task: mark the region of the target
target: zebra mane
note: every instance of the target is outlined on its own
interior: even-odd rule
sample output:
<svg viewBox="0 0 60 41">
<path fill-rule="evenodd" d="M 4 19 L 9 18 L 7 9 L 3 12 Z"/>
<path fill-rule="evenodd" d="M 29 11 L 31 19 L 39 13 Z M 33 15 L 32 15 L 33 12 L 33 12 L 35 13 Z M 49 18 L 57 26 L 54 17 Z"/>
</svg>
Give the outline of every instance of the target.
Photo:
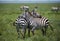
<svg viewBox="0 0 60 41">
<path fill-rule="evenodd" d="M 31 13 L 32 12 L 28 12 L 30 15 L 34 17 Z"/>
</svg>

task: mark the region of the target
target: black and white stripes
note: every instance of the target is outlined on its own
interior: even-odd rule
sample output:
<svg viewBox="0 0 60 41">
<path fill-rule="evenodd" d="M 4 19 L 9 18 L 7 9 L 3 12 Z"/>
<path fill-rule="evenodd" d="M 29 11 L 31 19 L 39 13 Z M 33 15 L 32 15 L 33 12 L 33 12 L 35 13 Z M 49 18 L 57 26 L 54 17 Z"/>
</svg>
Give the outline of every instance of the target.
<svg viewBox="0 0 60 41">
<path fill-rule="evenodd" d="M 49 24 L 49 20 L 48 19 L 42 16 L 42 18 L 34 18 L 34 17 L 33 18 L 30 18 L 30 20 L 31 22 L 30 22 L 32 27 L 31 31 L 34 32 L 34 30 L 37 28 L 37 29 L 40 29 L 43 30 L 42 32 L 44 32 L 43 34 L 45 33 L 47 27 L 47 29 L 50 24 Z M 45 29 L 45 30 L 44 30 Z"/>
<path fill-rule="evenodd" d="M 47 18 L 43 17 L 39 20 L 42 20 L 40 21 L 42 25 L 48 25 L 49 24 L 49 20 Z"/>
<path fill-rule="evenodd" d="M 27 21 L 23 18 L 17 18 L 15 22 L 17 25 L 19 23 L 21 25 L 27 25 Z"/>
<path fill-rule="evenodd" d="M 18 37 L 20 37 L 20 33 L 23 37 L 25 37 L 26 29 L 28 24 L 27 23 L 27 22 L 23 17 L 19 16 L 18 17 L 15 21 L 14 24 L 16 26 L 17 34 L 18 32 Z M 22 28 L 22 32 L 21 34 L 21 30 Z M 20 30 L 19 31 L 19 29 L 20 29 Z M 23 33 L 23 34 L 22 35 L 22 33 Z"/>
</svg>

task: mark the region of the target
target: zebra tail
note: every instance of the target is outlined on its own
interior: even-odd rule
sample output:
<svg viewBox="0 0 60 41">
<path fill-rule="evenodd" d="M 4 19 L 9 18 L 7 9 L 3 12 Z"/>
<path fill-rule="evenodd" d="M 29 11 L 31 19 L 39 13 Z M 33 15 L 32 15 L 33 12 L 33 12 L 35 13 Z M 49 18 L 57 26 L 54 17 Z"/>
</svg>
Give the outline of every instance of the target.
<svg viewBox="0 0 60 41">
<path fill-rule="evenodd" d="M 54 31 L 52 26 L 49 22 L 50 29 L 53 31 Z"/>
</svg>

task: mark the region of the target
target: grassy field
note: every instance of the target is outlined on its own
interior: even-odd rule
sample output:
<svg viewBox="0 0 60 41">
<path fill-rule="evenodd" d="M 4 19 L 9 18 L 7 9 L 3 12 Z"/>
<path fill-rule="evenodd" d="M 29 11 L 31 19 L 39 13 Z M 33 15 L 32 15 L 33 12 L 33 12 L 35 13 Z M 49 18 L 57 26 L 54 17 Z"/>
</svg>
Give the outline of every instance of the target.
<svg viewBox="0 0 60 41">
<path fill-rule="evenodd" d="M 60 41 L 60 11 L 58 12 L 59 13 L 53 12 L 50 10 L 52 6 L 60 6 L 60 4 L 55 4 L 57 3 L 51 4 L 53 3 L 49 4 L 48 3 L 44 4 L 43 3 L 41 4 L 0 4 L 0 41 Z M 28 37 L 26 32 L 26 38 L 25 39 L 19 38 L 21 39 L 17 39 L 17 37 L 16 26 L 15 28 L 12 24 L 14 20 L 15 22 L 15 20 L 17 17 L 19 15 L 23 12 L 21 11 L 20 10 L 20 6 L 23 6 L 21 5 L 26 5 L 30 6 L 30 10 L 31 10 L 36 6 L 38 6 L 38 11 L 41 15 L 47 17 L 51 22 L 52 27 L 53 25 L 54 31 L 53 33 L 50 29 L 51 28 L 48 28 L 47 33 L 47 35 L 45 36 L 43 36 L 40 30 L 36 30 L 35 33 L 34 37 L 31 33 L 31 37 Z M 22 37 L 21 34 L 20 36 Z"/>
</svg>

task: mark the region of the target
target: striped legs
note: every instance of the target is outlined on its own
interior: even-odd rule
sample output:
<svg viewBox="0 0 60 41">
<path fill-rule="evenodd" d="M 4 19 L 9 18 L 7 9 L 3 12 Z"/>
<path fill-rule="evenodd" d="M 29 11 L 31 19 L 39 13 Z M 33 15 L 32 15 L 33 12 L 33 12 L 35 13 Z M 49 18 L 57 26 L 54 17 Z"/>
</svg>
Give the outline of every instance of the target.
<svg viewBox="0 0 60 41">
<path fill-rule="evenodd" d="M 48 26 L 45 26 L 45 30 L 44 35 L 46 35 L 46 33 Z"/>
<path fill-rule="evenodd" d="M 16 28 L 18 34 L 18 38 L 20 38 L 19 26 L 19 23 L 18 25 L 17 23 Z"/>
<path fill-rule="evenodd" d="M 46 33 L 48 26 L 45 26 L 42 28 L 41 29 L 43 36 L 47 35 L 46 34 Z"/>
<path fill-rule="evenodd" d="M 16 24 L 16 29 L 18 34 L 18 38 L 20 38 L 20 33 L 23 37 L 24 38 L 25 38 L 26 30 L 25 26 L 22 26 L 23 31 L 23 35 L 21 32 L 19 29 L 20 29 L 20 24 L 18 24 L 20 23 Z"/>
<path fill-rule="evenodd" d="M 34 31 L 36 27 L 33 27 L 31 31 L 34 36 Z"/>
<path fill-rule="evenodd" d="M 30 23 L 28 21 L 28 35 L 30 38 Z"/>
<path fill-rule="evenodd" d="M 26 32 L 26 26 L 22 26 L 23 32 L 23 38 L 25 38 Z"/>
</svg>

